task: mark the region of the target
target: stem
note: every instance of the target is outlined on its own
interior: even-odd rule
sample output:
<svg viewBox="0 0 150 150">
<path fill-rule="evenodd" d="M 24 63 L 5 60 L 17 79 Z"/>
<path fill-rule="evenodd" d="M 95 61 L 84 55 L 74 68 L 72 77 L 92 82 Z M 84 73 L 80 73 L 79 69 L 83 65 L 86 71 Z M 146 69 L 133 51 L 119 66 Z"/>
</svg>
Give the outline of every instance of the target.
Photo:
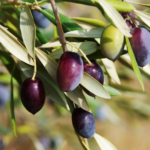
<svg viewBox="0 0 150 150">
<path fill-rule="evenodd" d="M 87 147 L 89 148 L 89 144 L 87 138 L 83 138 L 84 141 Z"/>
<path fill-rule="evenodd" d="M 32 80 L 35 80 L 35 78 L 37 71 L 36 58 L 34 58 L 34 72 L 32 78 Z"/>
<path fill-rule="evenodd" d="M 60 20 L 59 14 L 56 6 L 55 0 L 50 0 L 51 5 L 54 13 L 56 22 L 59 35 L 61 44 L 62 44 L 63 52 L 67 52 L 66 41 L 62 27 Z"/>
<path fill-rule="evenodd" d="M 92 64 L 88 58 L 86 56 L 82 50 L 76 46 L 67 41 L 65 42 L 73 47 L 77 48 L 85 59 L 86 59 L 90 66 L 92 65 Z"/>
<path fill-rule="evenodd" d="M 15 7 L 16 5 L 21 5 L 22 6 L 22 5 L 26 5 L 37 10 L 43 10 L 39 6 L 36 6 L 38 4 L 38 2 L 35 2 L 35 4 L 32 4 L 27 2 L 19 2 L 19 1 L 16 1 L 16 2 L 5 2 L 5 3 L 3 3 L 3 5 L 14 5 Z M 36 5 L 35 4 L 36 4 Z"/>
</svg>

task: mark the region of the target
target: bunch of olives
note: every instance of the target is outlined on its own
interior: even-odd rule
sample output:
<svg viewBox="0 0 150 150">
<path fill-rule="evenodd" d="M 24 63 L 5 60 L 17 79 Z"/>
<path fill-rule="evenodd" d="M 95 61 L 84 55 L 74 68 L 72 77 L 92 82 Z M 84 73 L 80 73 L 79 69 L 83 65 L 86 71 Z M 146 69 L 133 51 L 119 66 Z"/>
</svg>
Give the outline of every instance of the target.
<svg viewBox="0 0 150 150">
<path fill-rule="evenodd" d="M 83 76 L 83 72 L 86 72 L 102 84 L 104 83 L 104 76 L 102 70 L 98 64 L 93 60 L 91 66 L 88 62 L 84 63 L 81 57 L 76 53 L 67 51 L 63 53 L 59 60 L 57 71 L 57 82 L 61 92 L 68 92 L 72 91 L 79 85 L 81 81 Z M 132 37 L 130 39 L 130 43 L 132 47 L 136 59 L 139 66 L 142 67 L 150 62 L 150 37 L 149 32 L 146 28 L 136 27 L 140 24 L 138 21 L 126 20 L 127 24 L 131 30 Z M 33 114 L 37 113 L 43 106 L 45 101 L 45 93 L 44 86 L 42 82 L 39 78 L 31 79 L 33 78 L 29 78 L 24 81 L 22 86 L 21 95 L 21 99 L 23 104 L 27 110 Z M 124 35 L 116 28 L 112 25 L 108 25 L 104 30 L 101 37 L 101 42 L 100 46 L 101 50 L 105 57 L 113 61 L 115 61 L 122 54 L 124 47 L 125 40 L 124 39 Z M 95 121 L 92 113 L 86 111 L 81 108 L 75 108 L 72 114 L 72 120 L 73 126 L 76 132 L 81 136 L 85 138 L 92 138 L 95 132 Z M 81 86 L 82 89 L 90 96 L 95 97 L 95 95 L 85 88 Z M 127 13 L 122 13 L 122 15 L 125 19 L 128 17 Z M 133 13 L 129 13 L 129 16 L 137 18 Z"/>
</svg>

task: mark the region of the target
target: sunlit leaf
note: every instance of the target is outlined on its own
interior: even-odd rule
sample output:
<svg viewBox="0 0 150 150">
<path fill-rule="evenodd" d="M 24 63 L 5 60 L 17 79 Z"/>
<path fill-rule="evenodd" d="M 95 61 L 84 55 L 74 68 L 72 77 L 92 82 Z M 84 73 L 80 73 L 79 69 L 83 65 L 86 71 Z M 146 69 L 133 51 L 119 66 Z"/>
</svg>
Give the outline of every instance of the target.
<svg viewBox="0 0 150 150">
<path fill-rule="evenodd" d="M 120 81 L 120 80 L 117 73 L 114 63 L 110 60 L 106 58 L 102 59 L 101 60 L 108 74 L 117 84 L 121 84 Z"/>
<path fill-rule="evenodd" d="M 150 15 L 147 14 L 141 11 L 135 10 L 134 9 L 134 13 L 138 16 L 139 16 L 142 21 L 150 27 Z"/>
<path fill-rule="evenodd" d="M 65 33 L 65 37 L 73 37 L 84 38 L 82 37 L 87 38 L 100 38 L 102 33 L 104 29 L 104 27 L 98 27 L 100 28 L 96 28 L 88 29 L 78 30 L 72 31 Z"/>
<path fill-rule="evenodd" d="M 120 95 L 122 94 L 117 90 L 112 87 L 107 85 L 103 85 L 103 86 L 111 96 L 115 96 Z"/>
<path fill-rule="evenodd" d="M 11 36 L 11 33 L 6 30 L 1 26 L 0 27 L 0 41 L 6 49 L 16 57 L 22 61 L 23 61 L 28 64 L 33 65 L 33 61 L 30 59 L 26 50 L 18 41 L 12 34 Z"/>
<path fill-rule="evenodd" d="M 106 23 L 100 20 L 98 20 L 90 18 L 74 17 L 72 18 L 70 18 L 76 21 L 79 21 L 83 23 L 95 26 L 100 27 L 105 27 L 106 25 Z"/>
<path fill-rule="evenodd" d="M 35 42 L 35 38 L 36 28 L 35 27 L 33 18 L 30 10 L 28 6 L 26 4 L 24 8 L 23 6 L 20 16 L 20 27 L 23 40 L 28 51 L 31 57 L 34 58 L 34 52 Z"/>
<path fill-rule="evenodd" d="M 94 136 L 95 139 L 99 146 L 101 150 L 118 150 L 112 145 L 113 144 L 108 141 L 108 140 L 101 136 L 95 133 Z"/>
<path fill-rule="evenodd" d="M 99 82 L 91 76 L 85 72 L 84 73 L 84 74 L 80 84 L 90 91 L 91 93 L 95 94 L 95 95 L 103 98 L 110 99 L 111 98 L 107 91 L 105 89 L 100 82 Z"/>
<path fill-rule="evenodd" d="M 86 42 L 78 43 L 73 42 L 75 43 L 71 43 L 76 46 L 76 47 L 73 47 L 68 44 L 67 45 L 67 50 L 70 51 L 78 53 L 81 57 L 82 55 L 78 49 L 76 48 L 77 46 L 79 48 L 87 55 L 91 54 L 95 52 L 96 52 L 97 48 L 97 44 L 95 42 L 87 41 Z M 63 51 L 61 47 L 60 49 L 58 49 L 51 53 L 50 56 L 54 59 L 59 59 L 60 57 L 63 53 Z"/>
<path fill-rule="evenodd" d="M 104 0 L 97 0 L 97 2 L 98 2 L 100 6 L 99 7 L 103 9 L 104 13 L 106 18 L 120 30 L 125 36 L 130 37 L 131 37 L 130 31 L 128 26 L 127 25 L 125 21 L 119 12 L 107 2 Z"/>
<path fill-rule="evenodd" d="M 136 61 L 136 59 L 134 55 L 133 51 L 128 38 L 126 37 L 125 36 L 126 42 L 126 46 L 127 44 L 128 51 L 131 61 L 133 69 L 141 85 L 143 90 L 144 90 L 144 86 L 142 78 L 138 65 Z"/>
</svg>

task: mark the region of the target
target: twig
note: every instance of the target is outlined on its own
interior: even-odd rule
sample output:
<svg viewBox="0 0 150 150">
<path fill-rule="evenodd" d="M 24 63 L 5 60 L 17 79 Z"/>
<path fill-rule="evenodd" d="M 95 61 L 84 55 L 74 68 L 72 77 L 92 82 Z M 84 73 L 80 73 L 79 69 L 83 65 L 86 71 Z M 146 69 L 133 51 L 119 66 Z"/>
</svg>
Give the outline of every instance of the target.
<svg viewBox="0 0 150 150">
<path fill-rule="evenodd" d="M 86 59 L 90 66 L 92 65 L 92 64 L 88 58 L 86 56 L 82 50 L 76 46 L 71 43 L 67 41 L 65 42 L 73 47 L 77 48 L 85 59 Z"/>
<path fill-rule="evenodd" d="M 66 41 L 62 27 L 60 20 L 58 11 L 56 5 L 55 0 L 50 0 L 51 5 L 55 16 L 57 27 L 60 39 L 60 41 L 62 45 L 63 51 L 66 52 L 67 50 Z"/>
</svg>

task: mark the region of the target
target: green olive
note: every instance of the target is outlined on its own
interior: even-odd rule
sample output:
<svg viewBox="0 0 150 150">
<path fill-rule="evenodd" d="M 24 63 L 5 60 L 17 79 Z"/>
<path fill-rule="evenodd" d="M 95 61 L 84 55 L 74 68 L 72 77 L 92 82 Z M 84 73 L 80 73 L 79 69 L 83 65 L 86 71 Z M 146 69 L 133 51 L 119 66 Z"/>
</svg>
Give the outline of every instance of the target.
<svg viewBox="0 0 150 150">
<path fill-rule="evenodd" d="M 121 54 L 123 50 L 124 44 L 124 36 L 120 31 L 120 30 L 111 25 L 110 25 L 106 27 L 103 32 L 101 38 L 101 46 L 100 44 L 101 50 L 102 52 L 105 57 L 113 61 L 115 61 Z"/>
</svg>

